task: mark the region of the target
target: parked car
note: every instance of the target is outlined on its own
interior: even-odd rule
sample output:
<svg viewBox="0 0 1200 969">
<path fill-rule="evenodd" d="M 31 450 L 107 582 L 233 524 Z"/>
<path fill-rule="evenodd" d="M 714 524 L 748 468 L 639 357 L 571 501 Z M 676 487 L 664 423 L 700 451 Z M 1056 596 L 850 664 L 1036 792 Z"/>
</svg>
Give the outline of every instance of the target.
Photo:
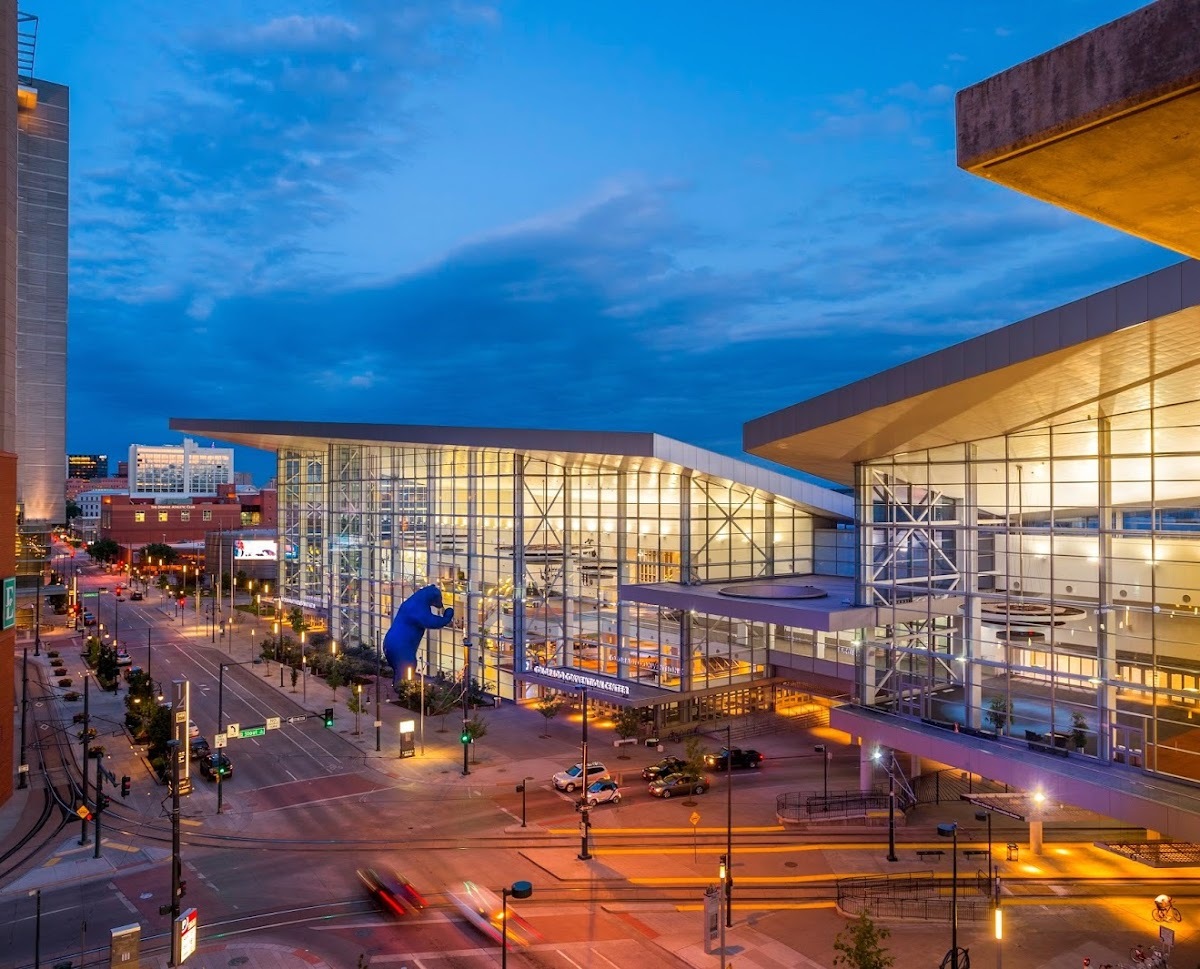
<svg viewBox="0 0 1200 969">
<path fill-rule="evenodd" d="M 107 586 L 101 586 L 97 589 L 99 593 L 106 593 L 109 591 L 108 590 Z"/>
<path fill-rule="evenodd" d="M 209 756 L 211 752 L 209 744 L 206 738 L 198 737 L 190 740 L 190 756 L 192 760 L 198 762 L 205 757 Z"/>
<path fill-rule="evenodd" d="M 143 601 L 144 597 L 142 592 L 138 591 L 133 591 L 129 597 L 131 601 Z"/>
<path fill-rule="evenodd" d="M 718 752 L 705 754 L 704 759 L 705 766 L 712 770 L 725 771 L 730 763 L 733 769 L 757 769 L 764 760 L 764 756 L 756 750 L 736 748 L 728 748 L 723 747 Z"/>
<path fill-rule="evenodd" d="M 571 767 L 554 775 L 552 781 L 555 788 L 571 793 L 584 785 L 582 764 L 576 764 Z M 589 762 L 587 766 L 587 778 L 589 782 L 607 776 L 607 769 L 602 762 Z"/>
<path fill-rule="evenodd" d="M 398 916 L 418 912 L 426 906 L 426 900 L 412 885 L 407 879 L 394 870 L 370 868 L 357 870 L 357 875 L 370 894 L 380 905 Z"/>
<path fill-rule="evenodd" d="M 85 626 L 96 626 L 96 616 L 90 612 L 86 611 L 83 614 L 83 622 Z"/>
<path fill-rule="evenodd" d="M 123 648 L 119 648 L 117 651 L 117 662 L 118 666 L 132 666 L 132 656 Z"/>
<path fill-rule="evenodd" d="M 687 761 L 676 756 L 669 756 L 642 769 L 642 779 L 652 781 L 669 774 L 682 771 L 687 765 Z"/>
<path fill-rule="evenodd" d="M 193 721 L 188 720 L 189 739 L 193 739 L 200 736 L 200 732 L 198 727 Z"/>
<path fill-rule="evenodd" d="M 125 669 L 122 675 L 126 682 L 129 682 L 135 676 L 144 672 L 140 666 L 132 666 L 132 665 Z"/>
<path fill-rule="evenodd" d="M 594 782 L 587 788 L 586 801 L 589 806 L 595 806 L 601 803 L 619 803 L 621 799 L 621 794 L 618 783 L 610 778 L 606 778 Z"/>
<path fill-rule="evenodd" d="M 648 790 L 651 795 L 667 799 L 675 795 L 698 794 L 706 793 L 710 786 L 709 779 L 702 775 L 687 773 L 674 773 L 650 783 Z"/>
<path fill-rule="evenodd" d="M 218 751 L 199 758 L 200 772 L 207 780 L 216 780 L 219 776 L 222 781 L 228 780 L 232 774 L 232 763 L 226 755 Z"/>
</svg>

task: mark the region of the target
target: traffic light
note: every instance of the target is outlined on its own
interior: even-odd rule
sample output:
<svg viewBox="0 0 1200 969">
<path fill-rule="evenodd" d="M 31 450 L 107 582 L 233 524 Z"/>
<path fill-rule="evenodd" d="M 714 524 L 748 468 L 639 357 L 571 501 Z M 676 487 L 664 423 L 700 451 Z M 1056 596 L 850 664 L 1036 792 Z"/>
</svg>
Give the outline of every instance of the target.
<svg viewBox="0 0 1200 969">
<path fill-rule="evenodd" d="M 103 793 L 99 793 L 97 801 L 97 812 L 104 812 L 109 806 L 110 800 L 109 796 Z"/>
<path fill-rule="evenodd" d="M 464 744 L 469 744 L 471 741 L 471 733 L 469 723 L 469 721 L 464 719 L 460 737 L 460 741 Z"/>
<path fill-rule="evenodd" d="M 129 775 L 123 775 L 121 781 L 121 794 L 122 798 L 126 798 L 130 795 L 131 779 Z"/>
<path fill-rule="evenodd" d="M 186 605 L 186 599 L 184 596 L 180 596 L 177 601 L 178 606 L 182 607 Z"/>
<path fill-rule="evenodd" d="M 334 725 L 334 709 L 332 708 L 326 708 L 324 712 L 324 726 L 331 729 Z"/>
<path fill-rule="evenodd" d="M 179 886 L 178 897 L 182 898 L 186 895 L 187 887 L 187 881 L 182 878 L 179 882 Z"/>
</svg>

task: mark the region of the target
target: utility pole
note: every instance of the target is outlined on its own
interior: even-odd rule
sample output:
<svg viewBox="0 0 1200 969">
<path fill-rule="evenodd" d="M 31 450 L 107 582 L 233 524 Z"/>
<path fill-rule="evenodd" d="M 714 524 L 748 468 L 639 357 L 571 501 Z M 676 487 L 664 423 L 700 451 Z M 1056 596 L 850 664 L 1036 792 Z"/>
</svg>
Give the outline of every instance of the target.
<svg viewBox="0 0 1200 969">
<path fill-rule="evenodd" d="M 101 819 L 103 811 L 102 776 L 102 765 L 103 755 L 96 755 L 96 772 L 95 783 L 96 799 L 95 824 L 94 859 L 99 859 L 101 855 L 101 843 L 102 839 L 101 828 Z"/>
<path fill-rule="evenodd" d="M 468 759 L 469 753 L 469 696 L 470 692 L 469 681 L 469 668 L 464 665 L 463 676 L 463 729 L 462 733 L 463 759 L 462 775 L 465 776 L 470 774 Z M 469 654 L 469 641 L 467 645 Z"/>
<path fill-rule="evenodd" d="M 590 780 L 588 772 L 588 710 L 587 689 L 585 686 L 582 690 L 582 733 L 581 738 L 582 756 L 581 789 L 579 802 L 581 847 L 578 860 L 591 860 L 589 849 L 590 815 L 587 799 L 587 792 Z"/>
<path fill-rule="evenodd" d="M 83 806 L 86 806 L 88 793 L 87 760 L 89 741 L 89 692 L 90 678 L 85 670 L 84 677 L 84 704 L 81 740 L 82 749 L 81 754 L 81 781 Z M 81 836 L 79 844 L 83 846 L 88 844 L 88 823 L 86 817 L 81 817 Z"/>
<path fill-rule="evenodd" d="M 19 789 L 26 789 L 28 785 L 28 765 L 26 761 L 26 730 L 28 699 L 28 675 L 27 670 L 28 648 L 24 647 L 22 651 L 22 683 L 21 706 L 20 748 L 19 765 Z"/>
<path fill-rule="evenodd" d="M 171 815 L 172 833 L 171 886 L 171 899 L 169 904 L 159 906 L 159 915 L 170 915 L 173 932 L 174 921 L 180 914 L 181 880 L 180 835 L 180 762 L 184 754 L 178 740 L 173 739 L 168 742 L 172 764 L 172 811 Z M 168 964 L 174 966 L 173 957 Z"/>
<path fill-rule="evenodd" d="M 381 737 L 382 717 L 380 703 L 380 694 L 381 686 L 380 682 L 382 669 L 381 662 L 381 644 L 377 642 L 376 646 L 377 656 L 377 674 L 375 680 L 375 697 L 374 720 L 376 738 L 376 751 L 381 752 Z"/>
</svg>

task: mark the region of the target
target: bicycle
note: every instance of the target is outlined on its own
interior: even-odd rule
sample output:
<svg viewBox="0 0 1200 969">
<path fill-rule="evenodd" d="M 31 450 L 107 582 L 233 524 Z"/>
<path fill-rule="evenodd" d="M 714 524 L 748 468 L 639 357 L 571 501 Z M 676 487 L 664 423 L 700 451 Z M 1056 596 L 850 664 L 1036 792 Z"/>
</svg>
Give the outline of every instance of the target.
<svg viewBox="0 0 1200 969">
<path fill-rule="evenodd" d="M 1167 965 L 1166 961 L 1167 957 L 1165 952 L 1156 946 L 1143 946 L 1139 944 L 1132 947 L 1130 951 L 1130 957 L 1133 963 L 1155 969 L 1161 969 Z"/>
<path fill-rule="evenodd" d="M 1163 922 L 1171 921 L 1178 922 L 1182 921 L 1182 914 L 1172 901 L 1165 907 L 1161 907 L 1156 904 L 1152 909 L 1152 917 L 1154 921 Z"/>
</svg>

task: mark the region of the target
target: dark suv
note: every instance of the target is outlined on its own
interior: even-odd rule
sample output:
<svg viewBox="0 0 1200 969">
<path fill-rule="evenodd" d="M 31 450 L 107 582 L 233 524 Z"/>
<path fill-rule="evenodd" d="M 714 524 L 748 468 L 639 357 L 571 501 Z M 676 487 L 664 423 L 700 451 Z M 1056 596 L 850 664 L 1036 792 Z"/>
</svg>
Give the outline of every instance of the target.
<svg viewBox="0 0 1200 969">
<path fill-rule="evenodd" d="M 222 781 L 230 779 L 232 772 L 232 764 L 228 757 L 219 751 L 200 758 L 200 772 L 207 780 L 216 780 L 219 776 Z"/>
<path fill-rule="evenodd" d="M 757 769 L 764 760 L 764 756 L 756 750 L 736 748 L 723 748 L 715 753 L 709 753 L 704 756 L 705 767 L 718 771 L 724 771 L 730 768 L 735 769 Z"/>
</svg>

